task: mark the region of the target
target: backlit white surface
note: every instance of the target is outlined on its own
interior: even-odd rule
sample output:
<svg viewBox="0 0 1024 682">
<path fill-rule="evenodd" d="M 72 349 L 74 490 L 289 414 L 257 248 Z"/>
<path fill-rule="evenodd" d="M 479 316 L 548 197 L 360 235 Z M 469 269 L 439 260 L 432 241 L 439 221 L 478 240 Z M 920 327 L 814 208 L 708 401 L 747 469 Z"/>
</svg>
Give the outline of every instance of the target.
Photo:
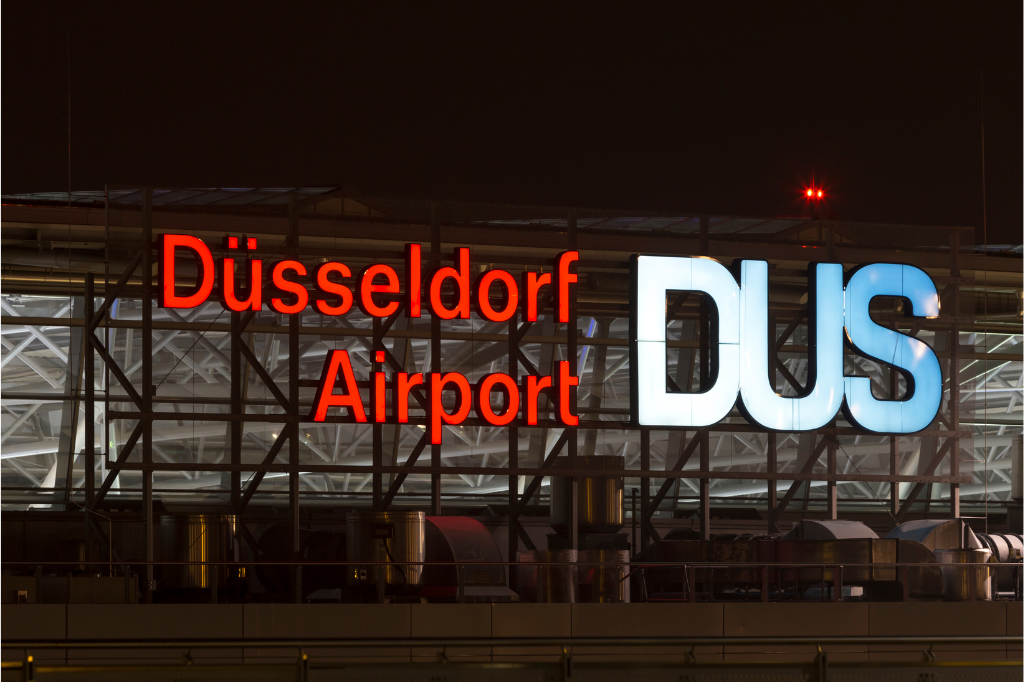
<svg viewBox="0 0 1024 682">
<path fill-rule="evenodd" d="M 743 261 L 741 265 L 740 324 L 740 390 L 744 408 L 750 419 L 766 428 L 783 431 L 806 431 L 822 427 L 833 418 L 841 406 L 844 393 L 843 372 L 843 269 L 840 263 L 816 263 L 814 291 L 810 292 L 811 318 L 815 342 L 809 350 L 809 362 L 814 366 L 814 382 L 804 397 L 784 397 L 777 394 L 769 373 L 768 278 L 768 264 L 764 261 Z"/>
<path fill-rule="evenodd" d="M 739 288 L 732 274 L 719 262 L 706 258 L 639 256 L 637 260 L 636 302 L 637 310 L 637 408 L 639 423 L 645 426 L 707 426 L 722 420 L 734 406 L 739 386 Z M 709 389 L 701 393 L 668 393 L 666 385 L 667 354 L 666 333 L 666 292 L 672 290 L 701 292 L 711 298 L 716 307 L 719 326 L 718 343 L 719 362 L 717 379 Z"/>
<path fill-rule="evenodd" d="M 872 264 L 859 269 L 850 278 L 845 291 L 846 327 L 849 341 L 859 353 L 904 370 L 909 374 L 907 398 L 899 401 L 878 399 L 872 396 L 870 378 L 861 376 L 845 377 L 846 407 L 847 417 L 859 427 L 876 432 L 911 433 L 925 428 L 932 422 L 939 407 L 942 394 L 942 376 L 938 360 L 931 348 L 922 341 L 878 325 L 869 317 L 870 300 L 877 296 L 902 296 L 910 302 L 910 314 L 915 317 L 936 317 L 939 313 L 939 298 L 933 283 L 926 273 L 913 266 L 897 264 Z"/>
</svg>

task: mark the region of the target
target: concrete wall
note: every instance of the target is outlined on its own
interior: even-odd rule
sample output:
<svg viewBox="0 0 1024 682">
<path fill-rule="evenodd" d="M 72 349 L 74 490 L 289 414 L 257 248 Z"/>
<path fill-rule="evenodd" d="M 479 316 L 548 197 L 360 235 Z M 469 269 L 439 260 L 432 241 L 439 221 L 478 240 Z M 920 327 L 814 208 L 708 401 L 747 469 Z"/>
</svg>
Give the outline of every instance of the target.
<svg viewBox="0 0 1024 682">
<path fill-rule="evenodd" d="M 2 606 L 2 637 L 5 643 L 36 639 L 202 639 L 359 638 L 569 636 L 845 636 L 1022 635 L 1022 602 L 978 602 L 974 603 L 646 604 L 364 604 L 301 605 L 286 604 L 172 605 L 7 604 Z M 240 649 L 191 650 L 125 649 L 104 652 L 72 651 L 68 663 L 107 659 L 180 662 L 187 653 L 195 662 L 293 661 L 297 652 L 246 646 Z M 768 649 L 717 646 L 696 649 L 697 661 L 746 660 L 810 660 L 815 655 L 812 647 L 772 647 Z M 439 651 L 415 647 L 398 647 L 382 650 L 314 649 L 307 652 L 311 657 L 356 660 L 435 660 Z M 681 660 L 688 651 L 630 647 L 594 649 L 578 646 L 572 653 L 580 660 Z M 554 647 L 529 650 L 496 647 L 446 651 L 451 660 L 556 660 L 561 653 Z M 922 661 L 923 647 L 874 646 L 833 648 L 833 659 Z M 1021 646 L 947 646 L 934 648 L 937 660 L 1021 660 Z M 4 660 L 18 660 L 23 652 L 5 649 Z M 32 652 L 41 661 L 65 654 Z"/>
</svg>

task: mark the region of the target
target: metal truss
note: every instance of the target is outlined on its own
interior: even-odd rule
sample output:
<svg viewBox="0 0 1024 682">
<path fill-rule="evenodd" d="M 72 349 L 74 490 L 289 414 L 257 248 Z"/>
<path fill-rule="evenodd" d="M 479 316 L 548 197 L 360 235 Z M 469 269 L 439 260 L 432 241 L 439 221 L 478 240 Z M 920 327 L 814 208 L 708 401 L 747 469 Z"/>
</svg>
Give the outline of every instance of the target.
<svg viewBox="0 0 1024 682">
<path fill-rule="evenodd" d="M 911 436 L 867 435 L 842 420 L 815 433 L 769 433 L 746 423 L 736 411 L 715 427 L 683 431 L 631 427 L 626 262 L 634 250 L 771 260 L 771 313 L 776 331 L 775 375 L 780 394 L 793 394 L 807 381 L 804 267 L 809 260 L 835 260 L 849 264 L 894 258 L 866 226 L 820 221 L 737 221 L 721 218 L 628 217 L 574 210 L 526 212 L 490 206 L 465 210 L 432 206 L 409 218 L 392 202 L 371 200 L 340 190 L 264 192 L 271 208 L 178 207 L 168 199 L 154 208 L 154 191 L 120 194 L 124 204 L 87 205 L 62 210 L 44 203 L 7 209 L 4 236 L 37 222 L 36 239 L 49 234 L 51 250 L 67 252 L 61 267 L 42 267 L 31 253 L 3 263 L 2 448 L 3 508 L 100 509 L 122 501 L 139 500 L 147 523 L 147 558 L 152 560 L 154 503 L 215 505 L 239 514 L 252 504 L 288 506 L 297 544 L 300 507 L 309 505 L 448 508 L 490 505 L 510 518 L 510 552 L 531 542 L 517 519 L 543 494 L 554 459 L 564 456 L 572 476 L 577 455 L 624 455 L 628 488 L 640 489 L 642 545 L 655 537 L 654 515 L 695 509 L 706 537 L 712 503 L 747 504 L 767 511 L 770 530 L 791 506 L 887 510 L 899 521 L 915 508 L 960 516 L 962 504 L 998 504 L 1008 499 L 1010 436 L 1022 432 L 1021 318 L 1004 304 L 1020 300 L 1020 258 L 996 259 L 960 246 L 971 232 L 955 228 L 922 228 L 935 243 L 901 248 L 897 259 L 927 268 L 942 293 L 942 316 L 936 320 L 909 320 L 897 308 L 875 310 L 875 316 L 935 347 L 947 382 L 941 413 L 932 427 Z M 385 320 L 357 312 L 333 318 L 311 309 L 286 317 L 269 310 L 231 314 L 212 301 L 190 311 L 155 308 L 153 233 L 170 229 L 201 234 L 211 243 L 225 233 L 259 235 L 261 258 L 294 257 L 311 265 L 333 257 L 356 267 L 382 261 L 400 264 L 404 241 L 422 242 L 433 268 L 450 259 L 451 246 L 472 246 L 475 261 L 516 272 L 543 267 L 558 250 L 581 248 L 580 280 L 571 323 L 555 324 L 548 304 L 537 322 L 407 318 L 401 310 Z M 495 427 L 475 418 L 447 430 L 440 446 L 426 441 L 423 406 L 413 403 L 410 425 L 357 424 L 338 416 L 319 424 L 306 421 L 326 353 L 347 349 L 360 376 L 372 371 L 461 371 L 472 381 L 489 372 L 550 374 L 555 361 L 571 360 L 580 379 L 576 406 L 580 427 L 564 428 L 554 420 L 554 404 L 542 402 L 540 424 Z M 707 317 L 698 299 L 669 300 L 669 385 L 692 391 L 708 380 Z M 879 397 L 897 397 L 906 387 L 898 373 L 848 353 L 847 372 L 870 375 Z M 69 224 L 63 241 L 51 224 Z"/>
</svg>

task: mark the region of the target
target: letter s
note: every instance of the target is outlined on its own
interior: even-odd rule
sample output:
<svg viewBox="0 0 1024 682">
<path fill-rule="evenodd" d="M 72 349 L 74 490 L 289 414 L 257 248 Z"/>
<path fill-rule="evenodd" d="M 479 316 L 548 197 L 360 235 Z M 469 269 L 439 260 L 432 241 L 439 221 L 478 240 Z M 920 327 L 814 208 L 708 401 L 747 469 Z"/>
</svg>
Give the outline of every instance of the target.
<svg viewBox="0 0 1024 682">
<path fill-rule="evenodd" d="M 923 341 L 876 324 L 870 317 L 869 306 L 872 299 L 879 296 L 901 297 L 911 303 L 907 316 L 933 318 L 939 316 L 939 298 L 933 282 L 923 271 L 913 266 L 896 264 L 871 264 L 855 270 L 849 278 L 845 288 L 845 324 L 848 343 L 857 353 L 902 370 L 907 382 L 906 396 L 901 400 L 879 400 L 872 395 L 870 378 L 862 376 L 846 376 L 844 414 L 851 423 L 873 432 L 910 433 L 922 430 L 932 422 L 939 408 L 942 396 L 942 374 L 938 360 L 932 349 Z"/>
</svg>

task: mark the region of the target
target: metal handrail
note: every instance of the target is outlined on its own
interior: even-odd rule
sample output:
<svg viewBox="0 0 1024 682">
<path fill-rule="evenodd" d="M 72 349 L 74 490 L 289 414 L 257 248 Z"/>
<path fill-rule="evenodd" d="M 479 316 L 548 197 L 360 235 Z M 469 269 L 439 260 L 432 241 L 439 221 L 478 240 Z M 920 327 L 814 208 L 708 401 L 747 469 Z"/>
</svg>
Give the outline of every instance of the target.
<svg viewBox="0 0 1024 682">
<path fill-rule="evenodd" d="M 456 596 L 458 603 L 464 600 L 465 568 L 469 566 L 492 566 L 526 568 L 551 567 L 563 568 L 600 567 L 619 568 L 621 573 L 617 581 L 591 601 L 599 601 L 624 582 L 638 573 L 641 601 L 680 601 L 715 600 L 713 582 L 714 571 L 755 571 L 760 573 L 760 593 L 762 602 L 770 602 L 772 571 L 776 581 L 796 582 L 798 587 L 802 580 L 820 581 L 822 599 L 835 602 L 843 601 L 844 570 L 889 569 L 899 572 L 899 581 L 903 586 L 902 602 L 911 600 L 910 569 L 969 571 L 968 591 L 970 602 L 985 597 L 980 594 L 976 582 L 978 569 L 984 569 L 989 577 L 996 568 L 1010 568 L 1015 571 L 1013 597 L 1018 600 L 1023 592 L 1021 563 L 1016 563 L 863 562 L 694 562 L 614 561 L 382 561 L 365 560 L 285 561 L 132 561 L 94 560 L 90 561 L 0 561 L 1 566 L 33 568 L 39 577 L 44 566 L 66 566 L 110 568 L 117 564 L 125 576 L 130 575 L 131 566 L 187 566 L 224 567 L 293 566 L 301 572 L 302 567 L 347 567 L 376 568 L 378 573 L 377 587 L 379 602 L 385 602 L 385 581 L 383 573 L 387 567 L 409 568 L 414 567 L 454 567 L 456 571 Z M 669 592 L 653 597 L 647 591 L 647 570 L 681 569 L 684 597 L 672 597 Z M 698 592 L 697 570 L 704 574 L 705 592 Z M 212 601 L 216 602 L 217 580 L 211 581 Z M 797 577 L 784 578 L 785 571 L 797 571 Z M 783 598 L 782 584 L 778 582 L 777 598 Z M 821 572 L 819 577 L 814 577 L 813 572 Z"/>
<path fill-rule="evenodd" d="M 634 566 L 638 565 L 654 567 L 739 568 L 757 567 L 776 568 L 906 567 L 968 567 L 972 566 L 992 568 L 1007 567 L 1021 567 L 1023 562 L 978 562 L 972 563 L 904 562 L 754 562 L 638 561 L 603 561 L 587 560 L 565 561 L 433 561 L 315 560 L 247 560 L 231 561 L 145 560 L 123 559 L 119 561 L 101 560 L 76 560 L 58 561 L 0 561 L 0 566 L 26 566 L 113 565 L 166 566 L 189 565 L 218 566 L 280 565 L 285 566 L 375 565 L 430 566 L 510 566 L 525 567 L 543 565 L 565 566 L 570 565 Z"/>
<path fill-rule="evenodd" d="M 707 637 L 587 637 L 575 636 L 563 637 L 385 638 L 223 639 L 162 639 L 158 640 L 128 639 L 123 640 L 75 639 L 4 640 L 0 645 L 3 649 L 70 649 L 176 648 L 295 647 L 380 648 L 400 646 L 474 647 L 601 646 L 754 646 L 807 645 L 818 646 L 895 644 L 995 644 L 1014 645 L 1024 641 L 1021 636 L 879 636 Z"/>
</svg>

